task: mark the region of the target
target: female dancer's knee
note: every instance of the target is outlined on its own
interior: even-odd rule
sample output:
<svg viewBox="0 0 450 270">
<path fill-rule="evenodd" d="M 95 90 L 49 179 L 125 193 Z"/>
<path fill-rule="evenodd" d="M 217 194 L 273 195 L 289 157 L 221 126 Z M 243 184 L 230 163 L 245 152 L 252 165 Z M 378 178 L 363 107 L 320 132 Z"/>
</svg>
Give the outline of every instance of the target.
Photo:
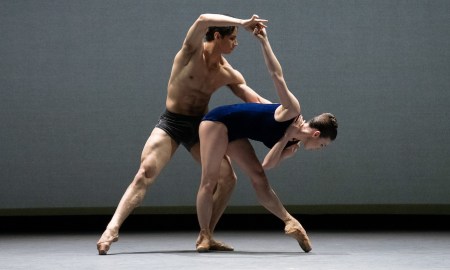
<svg viewBox="0 0 450 270">
<path fill-rule="evenodd" d="M 205 176 L 202 176 L 200 187 L 200 191 L 201 191 L 212 194 L 215 190 L 218 183 L 217 180 L 217 176 L 213 177 L 215 176 L 210 177 L 203 175 Z"/>
</svg>

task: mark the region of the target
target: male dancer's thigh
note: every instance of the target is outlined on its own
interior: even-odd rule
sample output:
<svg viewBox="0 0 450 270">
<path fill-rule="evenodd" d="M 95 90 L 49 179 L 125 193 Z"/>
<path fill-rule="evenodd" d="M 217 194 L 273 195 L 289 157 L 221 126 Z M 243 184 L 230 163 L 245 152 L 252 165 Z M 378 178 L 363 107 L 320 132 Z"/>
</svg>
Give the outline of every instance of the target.
<svg viewBox="0 0 450 270">
<path fill-rule="evenodd" d="M 178 145 L 166 132 L 159 128 L 155 127 L 152 132 L 144 146 L 141 157 L 141 164 L 147 171 L 152 172 L 152 176 L 148 175 L 146 177 L 157 176 L 164 167 L 170 160 L 177 149 Z"/>
</svg>

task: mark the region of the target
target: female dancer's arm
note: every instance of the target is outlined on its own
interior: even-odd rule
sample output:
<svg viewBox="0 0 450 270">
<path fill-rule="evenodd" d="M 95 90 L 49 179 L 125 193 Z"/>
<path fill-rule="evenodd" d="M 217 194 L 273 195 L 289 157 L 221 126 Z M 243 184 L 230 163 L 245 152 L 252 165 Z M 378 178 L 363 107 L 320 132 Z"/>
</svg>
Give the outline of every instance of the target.
<svg viewBox="0 0 450 270">
<path fill-rule="evenodd" d="M 295 133 L 298 127 L 302 126 L 305 122 L 301 116 L 297 119 L 296 119 L 286 131 L 284 135 L 269 151 L 262 162 L 262 166 L 265 170 L 270 169 L 275 167 L 283 160 L 288 158 L 292 156 L 296 153 L 300 146 L 300 142 L 299 142 L 288 147 L 286 147 L 287 143 L 293 138 L 292 133 Z"/>
<path fill-rule="evenodd" d="M 273 52 L 264 27 L 257 27 L 254 31 L 255 36 L 260 40 L 266 65 L 274 83 L 278 96 L 279 96 L 281 105 L 275 110 L 275 119 L 280 122 L 289 120 L 300 115 L 300 104 L 297 98 L 289 90 L 285 81 L 280 63 Z M 285 134 L 271 149 L 265 157 L 262 165 L 264 169 L 269 169 L 277 166 L 280 162 L 282 160 L 292 156 L 298 149 L 300 145 L 293 145 L 285 149 L 286 144 L 293 138 L 289 135 L 293 128 L 289 127 Z M 304 122 L 302 118 L 296 120 L 301 126 Z"/>
<path fill-rule="evenodd" d="M 280 122 L 288 120 L 299 115 L 300 113 L 300 104 L 297 98 L 292 94 L 288 88 L 284 78 L 281 66 L 272 49 L 270 43 L 268 39 L 267 33 L 264 27 L 256 27 L 254 31 L 255 36 L 260 40 L 263 54 L 268 71 L 273 81 L 278 95 L 280 100 L 281 106 L 276 109 L 275 115 L 275 119 Z"/>
</svg>

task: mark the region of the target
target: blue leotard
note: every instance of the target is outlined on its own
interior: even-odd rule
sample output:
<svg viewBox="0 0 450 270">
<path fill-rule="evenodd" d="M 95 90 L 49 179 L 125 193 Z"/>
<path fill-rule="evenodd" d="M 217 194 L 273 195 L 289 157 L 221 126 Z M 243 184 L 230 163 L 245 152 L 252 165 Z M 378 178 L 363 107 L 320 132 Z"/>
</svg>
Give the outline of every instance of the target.
<svg viewBox="0 0 450 270">
<path fill-rule="evenodd" d="M 241 103 L 241 104 L 228 105 L 217 107 L 204 116 L 203 120 L 216 121 L 221 122 L 226 125 L 228 132 L 228 137 L 230 142 L 237 139 L 244 138 L 248 138 L 257 141 L 263 142 L 268 148 L 272 148 L 277 141 L 283 136 L 286 130 L 295 119 L 295 118 L 282 122 L 277 122 L 274 117 L 275 110 L 280 104 Z"/>
</svg>

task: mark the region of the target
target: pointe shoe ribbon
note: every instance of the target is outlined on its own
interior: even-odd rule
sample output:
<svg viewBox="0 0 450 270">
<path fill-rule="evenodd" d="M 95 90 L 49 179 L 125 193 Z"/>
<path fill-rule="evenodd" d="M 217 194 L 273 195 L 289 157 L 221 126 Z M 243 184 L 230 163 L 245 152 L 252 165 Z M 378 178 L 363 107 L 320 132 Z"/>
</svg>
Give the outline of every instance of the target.
<svg viewBox="0 0 450 270">
<path fill-rule="evenodd" d="M 310 241 L 305 231 L 302 226 L 298 224 L 293 226 L 287 225 L 285 228 L 285 234 L 297 240 L 300 246 L 305 253 L 309 252 L 313 249 L 312 248 Z"/>
<path fill-rule="evenodd" d="M 102 237 L 97 243 L 97 249 L 99 253 L 99 255 L 106 255 L 110 247 L 113 242 L 117 242 L 119 238 L 119 235 L 114 235 L 116 236 L 111 236 L 106 240 L 102 240 Z"/>
</svg>

